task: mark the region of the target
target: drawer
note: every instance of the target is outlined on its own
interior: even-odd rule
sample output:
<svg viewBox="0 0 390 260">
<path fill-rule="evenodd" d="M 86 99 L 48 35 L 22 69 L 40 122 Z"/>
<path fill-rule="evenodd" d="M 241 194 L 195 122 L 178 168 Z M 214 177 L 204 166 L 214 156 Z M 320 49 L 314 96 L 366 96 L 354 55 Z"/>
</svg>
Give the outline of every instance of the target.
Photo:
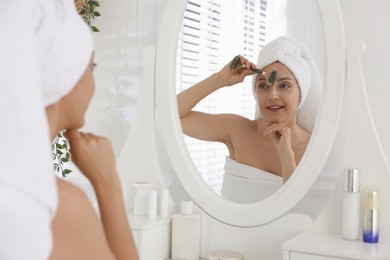
<svg viewBox="0 0 390 260">
<path fill-rule="evenodd" d="M 348 258 L 342 258 L 329 256 L 325 256 L 312 254 L 296 252 L 290 252 L 285 254 L 289 254 L 288 258 L 283 260 L 345 260 Z"/>
</svg>

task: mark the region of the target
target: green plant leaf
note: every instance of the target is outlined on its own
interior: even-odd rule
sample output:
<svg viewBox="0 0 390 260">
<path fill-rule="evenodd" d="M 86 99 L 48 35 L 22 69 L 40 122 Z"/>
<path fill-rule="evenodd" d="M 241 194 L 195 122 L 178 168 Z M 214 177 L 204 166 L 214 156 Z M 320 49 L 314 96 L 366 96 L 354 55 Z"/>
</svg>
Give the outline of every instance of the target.
<svg viewBox="0 0 390 260">
<path fill-rule="evenodd" d="M 69 159 L 63 158 L 59 159 L 62 161 L 60 162 L 69 162 Z"/>
<path fill-rule="evenodd" d="M 99 12 L 98 11 L 94 11 L 93 14 L 93 15 L 97 17 L 100 16 L 101 16 Z"/>
<path fill-rule="evenodd" d="M 94 6 L 96 7 L 100 7 L 100 5 L 98 1 L 92 1 Z"/>
<path fill-rule="evenodd" d="M 84 9 L 82 9 L 79 13 L 79 15 L 83 16 L 84 15 L 86 14 L 86 10 Z"/>
<path fill-rule="evenodd" d="M 56 151 L 57 154 L 62 155 L 64 153 L 58 149 Z"/>
<path fill-rule="evenodd" d="M 94 26 L 92 26 L 92 31 L 95 32 L 100 32 L 98 28 Z"/>
<path fill-rule="evenodd" d="M 71 173 L 73 171 L 70 169 L 65 169 L 63 170 L 62 171 L 62 175 L 63 177 L 67 177 L 67 174 Z"/>
<path fill-rule="evenodd" d="M 88 26 L 90 26 L 90 19 L 87 17 L 86 18 L 85 16 L 84 21 Z"/>
</svg>

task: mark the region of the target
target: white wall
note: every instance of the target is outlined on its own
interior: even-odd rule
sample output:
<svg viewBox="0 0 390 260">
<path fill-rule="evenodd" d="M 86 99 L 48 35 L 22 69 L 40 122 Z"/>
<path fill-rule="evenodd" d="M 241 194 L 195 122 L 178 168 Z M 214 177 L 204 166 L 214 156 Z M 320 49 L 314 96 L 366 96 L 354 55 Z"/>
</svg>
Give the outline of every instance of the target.
<svg viewBox="0 0 390 260">
<path fill-rule="evenodd" d="M 119 154 L 132 122 L 134 115 L 139 93 L 140 84 L 143 73 L 142 48 L 147 45 L 156 45 L 158 25 L 161 18 L 162 8 L 164 1 L 160 0 L 101 0 L 98 9 L 101 15 L 92 21 L 101 31 L 93 34 L 95 41 L 96 82 L 97 88 L 87 115 L 86 129 L 108 136 L 113 142 L 115 153 Z"/>
<path fill-rule="evenodd" d="M 93 32 L 95 53 L 94 60 L 97 65 L 94 71 L 96 83 L 96 89 L 86 116 L 84 131 L 91 132 L 108 137 L 112 142 L 115 153 L 118 157 L 122 150 L 133 121 L 140 91 L 140 86 L 144 69 L 142 57 L 142 48 L 147 45 L 156 45 L 158 31 L 165 0 L 99 0 L 100 6 L 96 9 L 102 15 L 91 21 L 101 32 Z M 84 176 L 78 172 L 76 167 L 71 163 L 66 166 L 74 171 L 64 179 L 69 181 L 84 189 L 92 202 L 96 205 L 96 201 L 92 187 Z M 133 191 L 128 191 L 130 197 Z"/>
<path fill-rule="evenodd" d="M 343 153 L 343 167 L 355 167 L 361 169 L 361 190 L 363 195 L 365 187 L 372 185 L 379 187 L 380 219 L 380 239 L 384 244 L 388 244 L 390 240 L 390 209 L 388 202 L 390 198 L 390 192 L 388 188 L 390 184 L 390 176 L 388 160 L 390 155 L 390 137 L 387 133 L 390 129 L 390 125 L 387 112 L 390 108 L 388 99 L 390 92 L 388 84 L 390 67 L 389 60 L 390 51 L 388 47 L 390 42 L 388 26 L 389 22 L 390 2 L 383 0 L 374 1 L 364 0 L 355 1 L 347 0 L 340 0 L 345 26 L 347 43 L 357 38 L 365 42 L 366 50 L 362 57 L 362 71 L 369 105 L 376 128 L 372 128 L 370 124 L 370 111 L 365 109 L 365 102 L 359 84 L 348 84 L 348 81 L 355 80 L 360 76 L 356 74 L 352 75 L 347 73 L 346 117 L 342 123 L 346 125 L 345 146 L 339 148 L 338 152 Z M 339 178 L 337 186 L 325 210 L 316 221 L 314 229 L 335 234 L 341 234 L 341 219 L 343 187 L 343 179 Z M 347 70 L 354 65 L 349 63 L 347 66 Z M 375 129 L 379 137 L 377 142 Z"/>
<path fill-rule="evenodd" d="M 390 159 L 390 122 L 388 112 L 390 109 L 390 18 L 390 1 L 386 0 L 341 0 L 340 2 L 344 18 L 347 40 L 351 40 L 355 38 L 361 38 L 366 44 L 366 52 L 362 58 L 364 75 L 366 83 L 367 92 L 374 119 L 377 126 L 378 133 L 384 148 L 387 158 Z"/>
</svg>

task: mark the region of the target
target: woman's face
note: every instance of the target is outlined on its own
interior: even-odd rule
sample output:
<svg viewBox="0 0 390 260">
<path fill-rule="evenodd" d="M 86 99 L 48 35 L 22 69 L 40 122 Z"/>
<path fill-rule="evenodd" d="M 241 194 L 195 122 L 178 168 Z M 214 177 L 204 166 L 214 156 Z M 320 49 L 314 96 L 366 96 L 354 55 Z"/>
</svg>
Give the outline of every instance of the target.
<svg viewBox="0 0 390 260">
<path fill-rule="evenodd" d="M 65 129 L 76 129 L 81 128 L 84 124 L 84 116 L 88 107 L 94 92 L 95 84 L 93 74 L 93 67 L 92 58 L 89 65 L 80 79 L 76 84 L 72 91 L 67 94 L 60 102 L 61 110 L 61 119 L 65 123 Z"/>
<path fill-rule="evenodd" d="M 276 69 L 277 73 L 277 77 L 274 83 L 270 85 L 267 84 L 267 79 L 262 75 L 257 76 L 255 84 L 255 93 L 260 112 L 264 119 L 271 123 L 275 123 L 282 122 L 287 125 L 294 124 L 296 123 L 297 110 L 300 100 L 300 90 L 297 82 L 293 74 L 286 66 L 279 62 L 275 62 L 265 67 L 263 70 L 267 72 Z"/>
</svg>

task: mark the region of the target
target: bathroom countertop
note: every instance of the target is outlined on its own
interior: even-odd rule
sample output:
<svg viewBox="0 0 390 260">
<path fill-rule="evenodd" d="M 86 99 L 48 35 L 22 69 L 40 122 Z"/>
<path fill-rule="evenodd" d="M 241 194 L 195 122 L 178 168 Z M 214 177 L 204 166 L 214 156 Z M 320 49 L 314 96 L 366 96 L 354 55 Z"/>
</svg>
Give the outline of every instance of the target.
<svg viewBox="0 0 390 260">
<path fill-rule="evenodd" d="M 316 232 L 305 232 L 289 240 L 282 244 L 282 249 L 285 251 L 290 251 L 314 254 L 317 255 L 321 255 L 339 257 L 350 259 L 377 260 L 386 260 L 390 259 L 390 247 L 383 242 L 380 241 L 376 244 L 365 243 L 360 240 L 346 240 L 336 235 L 332 234 Z"/>
</svg>

